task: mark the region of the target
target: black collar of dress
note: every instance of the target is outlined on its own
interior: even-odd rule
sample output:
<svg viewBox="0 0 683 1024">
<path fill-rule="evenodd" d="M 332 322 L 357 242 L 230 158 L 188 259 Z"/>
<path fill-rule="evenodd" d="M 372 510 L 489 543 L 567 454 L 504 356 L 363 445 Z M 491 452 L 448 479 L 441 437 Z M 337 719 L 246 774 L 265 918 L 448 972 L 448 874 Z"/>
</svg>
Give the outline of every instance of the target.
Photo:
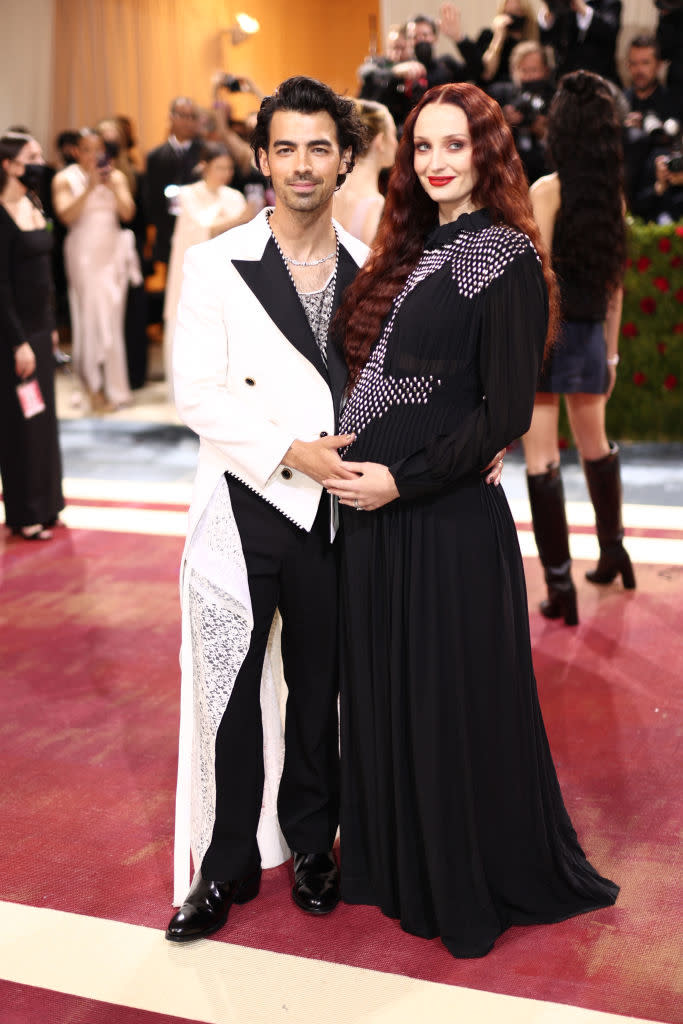
<svg viewBox="0 0 683 1024">
<path fill-rule="evenodd" d="M 492 222 L 489 211 L 484 208 L 470 213 L 463 213 L 455 220 L 438 226 L 428 235 L 425 245 L 425 249 L 437 249 L 450 242 L 458 234 L 463 231 L 478 231 L 491 226 Z"/>
</svg>

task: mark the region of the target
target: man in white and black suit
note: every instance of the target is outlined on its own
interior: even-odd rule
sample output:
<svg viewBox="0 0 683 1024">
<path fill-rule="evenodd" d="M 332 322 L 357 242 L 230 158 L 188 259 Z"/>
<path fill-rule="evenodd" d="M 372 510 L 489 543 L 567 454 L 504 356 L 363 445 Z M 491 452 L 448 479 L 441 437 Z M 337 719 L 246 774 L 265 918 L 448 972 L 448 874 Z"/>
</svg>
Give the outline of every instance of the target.
<svg viewBox="0 0 683 1024">
<path fill-rule="evenodd" d="M 336 654 L 336 565 L 334 509 L 321 481 L 335 473 L 350 476 L 336 450 L 350 440 L 335 435 L 347 368 L 329 329 L 343 292 L 366 257 L 366 247 L 331 220 L 332 198 L 362 146 L 363 130 L 351 103 L 317 81 L 299 77 L 285 81 L 261 106 L 252 146 L 261 170 L 271 178 L 278 203 L 249 222 L 192 249 L 187 253 L 174 342 L 174 386 L 179 415 L 201 438 L 198 469 L 181 572 L 183 630 L 180 747 L 176 818 L 175 913 L 165 935 L 171 941 L 185 941 L 210 934 L 225 924 L 231 904 L 245 902 L 258 894 L 262 866 L 275 866 L 294 852 L 294 902 L 313 915 L 330 912 L 339 900 L 338 871 L 332 849 L 338 823 L 338 750 Z M 288 692 L 282 737 L 278 685 L 282 665 Z M 196 875 L 186 898 L 190 850 Z"/>
</svg>

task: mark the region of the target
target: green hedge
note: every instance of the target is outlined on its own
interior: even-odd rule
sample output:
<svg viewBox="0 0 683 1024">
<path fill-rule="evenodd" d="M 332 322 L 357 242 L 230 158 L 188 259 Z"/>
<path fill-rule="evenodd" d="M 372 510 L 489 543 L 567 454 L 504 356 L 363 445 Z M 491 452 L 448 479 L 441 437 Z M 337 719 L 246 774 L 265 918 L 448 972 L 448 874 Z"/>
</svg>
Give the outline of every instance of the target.
<svg viewBox="0 0 683 1024">
<path fill-rule="evenodd" d="M 633 219 L 629 221 L 629 250 L 624 283 L 625 294 L 619 345 L 620 360 L 615 388 L 607 407 L 607 425 L 610 438 L 621 440 L 683 440 L 683 221 L 666 227 Z M 569 438 L 569 432 L 564 419 L 562 434 Z"/>
</svg>

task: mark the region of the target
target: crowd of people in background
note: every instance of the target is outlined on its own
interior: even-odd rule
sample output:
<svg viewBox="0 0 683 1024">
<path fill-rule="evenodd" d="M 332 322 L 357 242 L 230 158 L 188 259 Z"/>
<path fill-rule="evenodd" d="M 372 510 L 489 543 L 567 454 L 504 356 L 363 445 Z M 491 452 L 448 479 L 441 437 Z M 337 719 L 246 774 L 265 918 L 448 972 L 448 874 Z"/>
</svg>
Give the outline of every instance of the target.
<svg viewBox="0 0 683 1024">
<path fill-rule="evenodd" d="M 681 131 L 683 120 L 683 9 L 673 0 L 658 0 L 658 25 L 655 33 L 639 33 L 629 41 L 626 65 L 628 82 L 622 82 L 617 69 L 616 50 L 622 7 L 620 0 L 600 0 L 542 3 L 537 14 L 526 0 L 502 0 L 490 27 L 482 30 L 474 41 L 462 32 L 460 13 L 450 2 L 442 5 L 440 22 L 420 13 L 409 22 L 389 29 L 384 55 L 368 58 L 360 68 L 361 97 L 386 105 L 400 129 L 408 113 L 431 86 L 448 81 L 472 81 L 498 101 L 511 129 L 530 184 L 554 170 L 547 146 L 548 111 L 559 82 L 566 73 L 582 68 L 600 75 L 609 82 L 624 131 L 628 207 L 634 215 L 664 223 L 681 217 L 683 175 L 681 166 Z M 452 41 L 462 59 L 436 55 L 439 33 Z M 669 61 L 664 77 L 663 61 Z"/>
<path fill-rule="evenodd" d="M 254 167 L 249 139 L 262 93 L 250 79 L 221 73 L 213 81 L 213 106 L 204 109 L 190 97 L 180 95 L 170 102 L 168 138 L 145 156 L 139 150 L 132 121 L 126 116 L 107 117 L 92 128 L 62 131 L 56 141 L 60 164 L 41 179 L 39 200 L 47 218 L 54 223 L 53 265 L 58 325 L 70 329 L 75 386 L 72 401 L 86 412 L 123 408 L 148 378 L 149 325 L 158 325 L 157 336 L 164 338 L 164 369 L 171 399 L 170 350 L 184 249 L 248 219 L 274 201 L 268 180 Z M 335 216 L 353 234 L 370 245 L 379 225 L 388 175 L 406 118 L 431 86 L 467 80 L 479 86 L 501 105 L 530 185 L 555 170 L 548 144 L 548 113 L 562 76 L 579 68 L 600 74 L 609 84 L 623 130 L 626 202 L 631 214 L 663 224 L 683 217 L 683 158 L 680 139 L 683 120 L 683 10 L 679 0 L 656 0 L 658 23 L 655 33 L 635 35 L 628 44 L 625 83 L 620 80 L 615 56 L 621 16 L 621 0 L 549 0 L 537 9 L 527 0 L 501 0 L 491 24 L 471 39 L 463 31 L 460 10 L 448 1 L 441 6 L 439 20 L 419 12 L 406 24 L 389 27 L 384 54 L 371 56 L 359 67 L 358 110 L 366 128 L 366 149 L 335 199 Z M 232 119 L 231 95 L 238 91 L 254 95 L 254 111 L 240 123 Z M 439 37 L 451 40 L 456 55 L 440 52 Z"/>
</svg>

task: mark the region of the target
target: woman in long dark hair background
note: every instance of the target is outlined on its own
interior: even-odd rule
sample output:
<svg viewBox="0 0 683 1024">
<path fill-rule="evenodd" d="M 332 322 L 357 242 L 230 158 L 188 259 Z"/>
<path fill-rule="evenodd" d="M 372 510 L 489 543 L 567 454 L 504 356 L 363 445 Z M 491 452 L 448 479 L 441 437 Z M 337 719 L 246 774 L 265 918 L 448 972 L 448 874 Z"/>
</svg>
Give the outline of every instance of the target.
<svg viewBox="0 0 683 1024">
<path fill-rule="evenodd" d="M 531 426 L 523 440 L 534 533 L 548 588 L 548 597 L 540 609 L 547 618 L 563 618 L 568 625 L 578 624 L 576 592 L 572 579 L 568 532 L 560 467 L 558 428 L 560 394 L 564 394 L 570 426 L 581 458 L 596 519 L 601 558 L 595 570 L 586 573 L 587 580 L 599 584 L 611 583 L 619 573 L 626 588 L 636 587 L 633 569 L 623 543 L 621 484 L 618 447 L 606 439 L 605 408 L 616 382 L 619 332 L 623 296 L 622 281 L 626 252 L 621 132 L 608 82 L 593 73 L 578 70 L 564 77 L 549 111 L 548 150 L 557 171 L 539 180 L 531 187 L 532 206 L 546 246 L 550 249 L 561 295 L 561 332 L 539 384 Z"/>
<path fill-rule="evenodd" d="M 64 506 L 54 390 L 54 351 L 58 342 L 55 322 L 51 265 L 52 238 L 37 199 L 44 162 L 40 146 L 29 134 L 7 132 L 0 140 L 0 360 L 0 463 L 6 524 L 13 532 L 31 540 L 50 540 L 51 530 Z M 16 389 L 18 384 L 36 377 L 46 409 L 25 419 Z"/>
<path fill-rule="evenodd" d="M 488 486 L 481 472 L 494 454 L 528 429 L 546 338 L 553 330 L 553 275 L 533 218 L 524 171 L 498 105 L 473 85 L 457 84 L 430 90 L 407 120 L 389 185 L 385 214 L 368 261 L 346 293 L 341 312 L 351 387 L 339 429 L 357 436 L 344 455 L 356 479 L 324 481 L 342 504 L 341 634 L 342 784 L 341 821 L 342 895 L 347 902 L 375 904 L 415 935 L 440 938 L 454 957 L 482 956 L 509 925 L 551 922 L 614 903 L 618 889 L 588 864 L 564 807 L 539 708 L 531 656 L 525 582 L 515 525 L 502 489 Z"/>
</svg>

